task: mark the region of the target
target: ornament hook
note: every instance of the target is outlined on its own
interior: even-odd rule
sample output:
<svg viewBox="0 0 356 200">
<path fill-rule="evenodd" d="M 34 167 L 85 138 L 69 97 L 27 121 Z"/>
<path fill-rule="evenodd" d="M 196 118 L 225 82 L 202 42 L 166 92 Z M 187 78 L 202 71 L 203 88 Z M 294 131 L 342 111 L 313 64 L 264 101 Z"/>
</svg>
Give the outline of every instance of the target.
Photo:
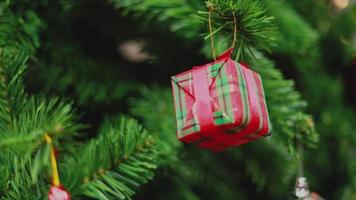
<svg viewBox="0 0 356 200">
<path fill-rule="evenodd" d="M 213 32 L 212 24 L 211 15 L 214 8 L 212 3 L 209 1 L 206 2 L 206 3 L 208 10 L 208 24 L 210 40 L 211 49 L 214 60 L 216 60 L 216 56 L 214 40 L 213 35 L 214 35 Z M 237 38 L 237 18 L 235 14 L 235 11 L 232 12 L 233 18 L 233 40 L 230 48 L 233 49 L 234 49 Z"/>
<path fill-rule="evenodd" d="M 52 139 L 49 135 L 48 133 L 44 133 L 46 134 L 44 135 L 46 143 L 50 145 L 51 150 L 50 155 L 52 171 L 53 185 L 59 187 L 60 185 L 59 173 L 58 172 L 57 163 L 55 153 Z"/>
<path fill-rule="evenodd" d="M 210 40 L 212 53 L 214 60 L 216 60 L 216 56 L 214 44 L 214 40 L 212 32 L 212 27 L 211 14 L 213 9 L 213 5 L 212 3 L 208 1 L 207 3 L 208 11 L 208 24 L 209 28 Z"/>
</svg>

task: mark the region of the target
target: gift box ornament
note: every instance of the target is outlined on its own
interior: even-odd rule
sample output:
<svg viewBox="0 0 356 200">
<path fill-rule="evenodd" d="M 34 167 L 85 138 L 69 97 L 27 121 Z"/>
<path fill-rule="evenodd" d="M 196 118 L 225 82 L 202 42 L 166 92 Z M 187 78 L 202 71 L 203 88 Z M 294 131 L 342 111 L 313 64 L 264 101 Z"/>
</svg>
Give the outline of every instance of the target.
<svg viewBox="0 0 356 200">
<path fill-rule="evenodd" d="M 213 62 L 200 66 L 196 66 L 189 70 L 176 75 L 171 78 L 175 109 L 177 124 L 177 138 L 181 141 L 187 143 L 195 143 L 200 147 L 216 151 L 220 151 L 232 146 L 235 146 L 250 142 L 270 132 L 270 126 L 267 108 L 261 79 L 259 74 L 249 69 L 247 65 L 236 62 L 231 58 L 232 48 L 220 56 Z"/>
</svg>

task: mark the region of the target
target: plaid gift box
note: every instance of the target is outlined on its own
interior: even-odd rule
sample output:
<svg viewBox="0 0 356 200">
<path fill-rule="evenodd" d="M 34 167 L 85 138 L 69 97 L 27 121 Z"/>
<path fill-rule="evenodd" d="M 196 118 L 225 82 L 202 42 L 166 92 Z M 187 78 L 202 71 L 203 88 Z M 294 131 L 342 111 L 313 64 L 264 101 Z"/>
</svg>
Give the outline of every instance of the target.
<svg viewBox="0 0 356 200">
<path fill-rule="evenodd" d="M 264 96 L 262 82 L 260 76 L 255 72 L 247 68 L 247 66 L 236 62 L 230 58 L 232 48 L 212 62 L 204 65 L 193 67 L 193 69 L 179 74 L 172 77 L 172 86 L 177 123 L 177 138 L 186 143 L 195 143 L 200 147 L 218 151 L 225 149 L 229 147 L 243 144 L 249 142 L 267 134 L 270 130 L 269 118 Z"/>
</svg>

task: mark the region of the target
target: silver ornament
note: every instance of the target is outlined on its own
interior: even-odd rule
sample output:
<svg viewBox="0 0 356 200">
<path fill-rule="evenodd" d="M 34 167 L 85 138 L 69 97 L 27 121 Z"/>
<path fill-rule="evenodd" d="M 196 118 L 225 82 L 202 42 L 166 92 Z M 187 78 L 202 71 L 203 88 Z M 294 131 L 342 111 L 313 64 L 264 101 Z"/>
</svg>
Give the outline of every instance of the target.
<svg viewBox="0 0 356 200">
<path fill-rule="evenodd" d="M 297 177 L 295 188 L 295 195 L 299 198 L 304 198 L 308 196 L 309 196 L 310 192 L 308 187 L 308 183 L 306 177 Z"/>
</svg>

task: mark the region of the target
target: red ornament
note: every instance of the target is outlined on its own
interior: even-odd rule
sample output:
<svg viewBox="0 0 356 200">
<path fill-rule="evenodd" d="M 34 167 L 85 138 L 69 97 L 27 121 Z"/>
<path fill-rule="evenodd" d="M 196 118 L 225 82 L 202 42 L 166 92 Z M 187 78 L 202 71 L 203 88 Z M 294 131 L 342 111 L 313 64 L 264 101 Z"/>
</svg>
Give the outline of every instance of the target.
<svg viewBox="0 0 356 200">
<path fill-rule="evenodd" d="M 307 197 L 304 199 L 302 200 L 326 200 L 324 198 L 319 195 L 319 194 L 315 192 L 311 192 L 311 194 Z"/>
<path fill-rule="evenodd" d="M 172 86 L 177 122 L 177 136 L 180 141 L 187 143 L 195 143 L 200 147 L 216 151 L 220 151 L 230 147 L 247 143 L 267 134 L 270 130 L 270 126 L 267 108 L 265 101 L 262 83 L 260 76 L 255 72 L 249 69 L 246 64 L 240 64 L 230 58 L 232 48 L 220 56 L 213 62 L 204 65 L 193 67 L 193 69 L 179 74 L 172 77 Z"/>
<path fill-rule="evenodd" d="M 65 190 L 65 188 L 64 187 L 60 185 L 61 186 L 56 186 L 52 185 L 49 191 L 48 196 L 48 200 L 71 200 L 71 197 L 69 192 Z"/>
</svg>

